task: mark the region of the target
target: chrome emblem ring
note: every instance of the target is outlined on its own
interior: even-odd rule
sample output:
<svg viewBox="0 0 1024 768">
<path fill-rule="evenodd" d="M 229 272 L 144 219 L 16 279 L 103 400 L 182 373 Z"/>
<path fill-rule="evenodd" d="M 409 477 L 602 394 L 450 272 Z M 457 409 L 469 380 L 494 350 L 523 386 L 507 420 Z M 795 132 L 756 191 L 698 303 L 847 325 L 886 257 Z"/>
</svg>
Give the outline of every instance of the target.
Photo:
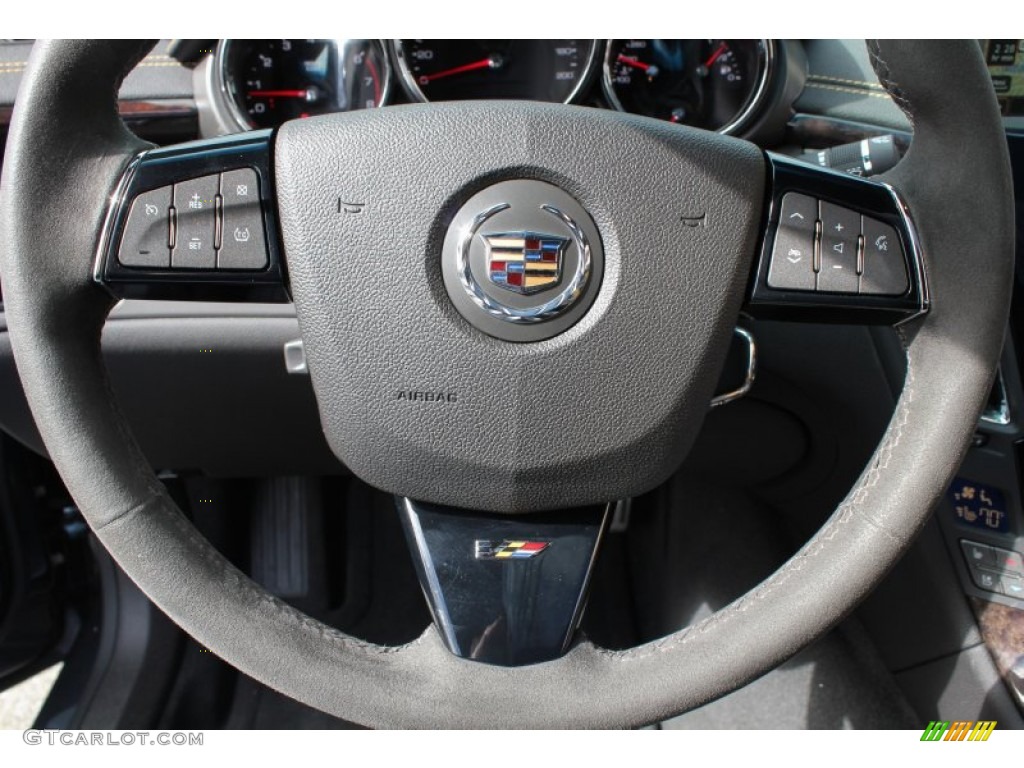
<svg viewBox="0 0 1024 768">
<path fill-rule="evenodd" d="M 557 316 L 570 307 L 584 291 L 592 269 L 591 245 L 585 233 L 573 219 L 553 205 L 541 204 L 539 209 L 559 220 L 568 230 L 579 254 L 574 272 L 559 293 L 535 306 L 527 307 L 514 307 L 499 301 L 486 292 L 474 274 L 470 264 L 470 250 L 474 239 L 482 226 L 493 216 L 510 208 L 511 204 L 502 202 L 494 205 L 476 215 L 460 236 L 457 247 L 457 270 L 461 284 L 475 304 L 492 316 L 510 323 L 524 324 L 540 322 Z M 562 246 L 558 254 L 557 277 L 549 283 L 534 290 L 525 284 L 516 292 L 522 294 L 547 290 L 561 282 L 560 263 Z M 546 237 L 552 240 L 565 240 L 554 236 L 538 235 L 538 239 Z M 485 239 L 490 254 L 493 246 Z M 525 236 L 532 233 L 504 233 Z M 507 289 L 508 285 L 502 285 L 491 277 L 492 281 Z M 489 265 L 488 274 L 493 273 Z"/>
</svg>

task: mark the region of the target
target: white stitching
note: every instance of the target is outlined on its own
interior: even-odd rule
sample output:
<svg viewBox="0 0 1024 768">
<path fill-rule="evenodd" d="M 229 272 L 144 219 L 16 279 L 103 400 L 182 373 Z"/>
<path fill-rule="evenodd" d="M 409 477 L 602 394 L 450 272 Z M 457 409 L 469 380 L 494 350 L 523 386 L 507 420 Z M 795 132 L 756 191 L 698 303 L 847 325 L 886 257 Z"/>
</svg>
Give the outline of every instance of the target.
<svg viewBox="0 0 1024 768">
<path fill-rule="evenodd" d="M 880 80 L 897 104 L 906 115 L 913 127 L 914 121 L 912 105 L 898 84 L 891 78 L 889 64 L 881 57 L 880 41 L 872 40 L 867 43 L 869 55 Z"/>
<path fill-rule="evenodd" d="M 254 583 L 220 554 L 180 512 L 175 504 L 162 494 L 147 501 L 97 529 L 97 533 L 108 526 L 120 522 L 141 511 L 152 502 L 164 508 L 153 510 L 158 515 L 170 518 L 171 522 L 186 538 L 198 555 L 220 572 L 221 582 L 233 591 L 240 591 L 249 598 L 272 609 L 278 615 L 271 620 L 279 618 L 286 624 L 313 631 L 323 640 L 336 643 L 348 649 L 372 654 L 387 655 L 416 647 L 425 640 L 427 633 L 406 644 L 398 646 L 382 646 L 358 639 L 326 625 L 285 603 Z"/>
<path fill-rule="evenodd" d="M 883 86 L 876 82 L 872 82 L 864 80 L 858 80 L 818 74 L 813 74 L 808 76 L 808 80 L 815 81 L 820 81 L 851 85 L 858 86 L 862 88 L 877 90 L 884 90 Z"/>
<path fill-rule="evenodd" d="M 878 92 L 852 88 L 828 84 L 808 81 L 805 85 L 805 89 L 810 88 L 833 91 L 861 96 L 890 100 L 890 94 L 884 91 Z"/>
</svg>

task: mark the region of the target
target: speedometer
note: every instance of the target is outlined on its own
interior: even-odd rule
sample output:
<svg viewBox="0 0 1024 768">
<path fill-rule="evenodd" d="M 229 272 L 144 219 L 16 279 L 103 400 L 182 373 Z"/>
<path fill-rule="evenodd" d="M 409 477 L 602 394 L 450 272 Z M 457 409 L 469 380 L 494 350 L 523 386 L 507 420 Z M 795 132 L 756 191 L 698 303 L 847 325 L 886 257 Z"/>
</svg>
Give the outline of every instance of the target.
<svg viewBox="0 0 1024 768">
<path fill-rule="evenodd" d="M 678 40 L 634 39 L 608 41 L 605 58 L 603 83 L 606 96 L 616 109 L 727 133 L 736 132 L 748 124 L 765 97 L 772 60 L 773 45 L 767 40 Z"/>
<path fill-rule="evenodd" d="M 233 114 L 240 127 L 274 127 L 288 120 L 326 113 L 376 107 L 381 105 L 386 98 L 390 81 L 390 70 L 383 44 L 376 40 L 332 39 L 280 39 L 276 40 L 225 40 L 219 50 L 222 81 Z"/>
<path fill-rule="evenodd" d="M 410 97 L 418 101 L 445 101 L 471 99 L 510 99 L 555 102 L 570 102 L 578 95 L 587 82 L 594 67 L 596 42 L 592 40 L 429 40 L 395 40 L 395 54 L 404 85 Z"/>
</svg>

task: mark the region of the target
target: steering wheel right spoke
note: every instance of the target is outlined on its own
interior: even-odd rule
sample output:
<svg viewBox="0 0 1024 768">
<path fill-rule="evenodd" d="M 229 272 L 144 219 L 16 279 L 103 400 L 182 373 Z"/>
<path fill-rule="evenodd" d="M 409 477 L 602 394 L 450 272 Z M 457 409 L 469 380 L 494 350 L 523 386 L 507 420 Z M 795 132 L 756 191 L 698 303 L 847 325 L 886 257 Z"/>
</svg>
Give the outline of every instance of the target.
<svg viewBox="0 0 1024 768">
<path fill-rule="evenodd" d="M 768 152 L 771 191 L 765 234 L 745 309 L 753 317 L 801 321 L 896 325 L 928 312 L 929 299 L 917 234 L 906 207 L 897 190 L 885 183 L 812 166 Z"/>
<path fill-rule="evenodd" d="M 271 131 L 267 130 L 143 151 L 129 163 L 110 204 L 93 277 L 117 298 L 282 302 L 290 300 L 285 287 L 270 161 Z"/>
</svg>

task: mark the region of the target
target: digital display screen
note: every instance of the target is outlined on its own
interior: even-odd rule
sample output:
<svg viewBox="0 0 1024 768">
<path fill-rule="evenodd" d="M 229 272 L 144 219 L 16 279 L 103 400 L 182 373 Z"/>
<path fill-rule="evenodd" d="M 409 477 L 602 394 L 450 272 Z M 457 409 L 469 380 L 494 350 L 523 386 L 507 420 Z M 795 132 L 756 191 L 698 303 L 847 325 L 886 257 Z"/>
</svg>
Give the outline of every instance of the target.
<svg viewBox="0 0 1024 768">
<path fill-rule="evenodd" d="M 1009 519 L 1007 505 L 1003 491 L 990 485 L 980 483 L 957 476 L 947 492 L 947 496 L 952 506 L 956 521 L 961 524 L 994 532 L 1007 532 L 1009 528 Z"/>
<path fill-rule="evenodd" d="M 983 40 L 981 43 L 996 94 L 1003 114 L 1009 116 L 1024 115 L 1024 40 Z"/>
</svg>

